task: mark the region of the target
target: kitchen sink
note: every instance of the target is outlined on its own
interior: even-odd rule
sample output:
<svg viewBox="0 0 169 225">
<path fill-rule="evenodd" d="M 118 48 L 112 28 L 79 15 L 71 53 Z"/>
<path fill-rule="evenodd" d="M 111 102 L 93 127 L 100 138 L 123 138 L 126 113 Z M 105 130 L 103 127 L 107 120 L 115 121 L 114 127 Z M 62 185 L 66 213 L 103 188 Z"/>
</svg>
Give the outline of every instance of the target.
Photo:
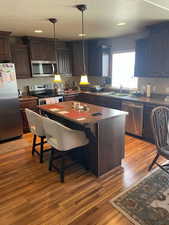
<svg viewBox="0 0 169 225">
<path fill-rule="evenodd" d="M 130 95 L 126 93 L 113 93 L 110 95 L 115 96 L 124 97 Z"/>
<path fill-rule="evenodd" d="M 116 96 L 122 97 L 129 96 L 129 94 L 127 93 L 113 92 L 103 92 L 99 94 L 103 95 Z"/>
</svg>

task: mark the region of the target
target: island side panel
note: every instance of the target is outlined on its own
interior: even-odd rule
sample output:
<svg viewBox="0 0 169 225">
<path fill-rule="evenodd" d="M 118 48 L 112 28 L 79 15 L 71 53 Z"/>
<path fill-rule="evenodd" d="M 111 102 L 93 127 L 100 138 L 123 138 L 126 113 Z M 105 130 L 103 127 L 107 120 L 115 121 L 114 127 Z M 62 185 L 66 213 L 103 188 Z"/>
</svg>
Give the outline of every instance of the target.
<svg viewBox="0 0 169 225">
<path fill-rule="evenodd" d="M 86 127 L 85 131 L 90 141 L 89 142 L 88 150 L 87 153 L 87 157 L 88 165 L 91 171 L 97 176 L 99 175 L 99 170 L 98 165 L 99 167 L 98 152 L 98 125 L 96 122 L 95 124 L 91 124 Z"/>
<path fill-rule="evenodd" d="M 109 171 L 115 167 L 121 165 L 121 161 L 124 156 L 125 133 L 125 120 L 126 116 L 122 115 L 111 119 L 107 119 L 102 121 L 98 124 L 98 157 L 99 163 L 98 167 L 99 171 L 98 172 L 98 176 L 100 176 Z"/>
</svg>

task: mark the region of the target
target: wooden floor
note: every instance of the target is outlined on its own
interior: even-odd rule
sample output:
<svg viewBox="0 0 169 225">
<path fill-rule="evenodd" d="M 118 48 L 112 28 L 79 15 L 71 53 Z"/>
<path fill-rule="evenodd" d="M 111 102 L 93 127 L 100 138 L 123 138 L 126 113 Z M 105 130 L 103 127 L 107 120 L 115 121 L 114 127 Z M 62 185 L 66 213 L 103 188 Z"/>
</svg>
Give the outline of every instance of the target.
<svg viewBox="0 0 169 225">
<path fill-rule="evenodd" d="M 135 138 L 126 136 L 126 155 L 122 165 L 103 177 L 97 178 L 89 172 L 85 171 L 80 165 L 76 165 L 67 171 L 64 184 L 59 183 L 59 176 L 54 172 L 49 172 L 47 168 L 47 163 L 40 164 L 37 156 L 31 156 L 31 147 L 26 147 L 16 151 L 0 155 L 0 225 L 73 225 L 131 225 L 131 223 L 110 204 L 109 200 L 138 181 L 147 174 L 147 167 L 155 155 L 154 151 L 155 147 L 151 144 Z M 32 135 L 28 134 L 23 138 L 31 143 Z"/>
</svg>

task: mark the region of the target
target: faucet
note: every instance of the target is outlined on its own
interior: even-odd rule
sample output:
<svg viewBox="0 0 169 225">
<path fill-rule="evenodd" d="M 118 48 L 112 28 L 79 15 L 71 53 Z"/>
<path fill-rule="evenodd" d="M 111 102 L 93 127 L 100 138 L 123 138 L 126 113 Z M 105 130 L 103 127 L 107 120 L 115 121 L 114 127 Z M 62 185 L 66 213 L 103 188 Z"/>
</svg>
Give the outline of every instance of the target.
<svg viewBox="0 0 169 225">
<path fill-rule="evenodd" d="M 122 93 L 123 87 L 120 83 L 120 93 Z"/>
</svg>

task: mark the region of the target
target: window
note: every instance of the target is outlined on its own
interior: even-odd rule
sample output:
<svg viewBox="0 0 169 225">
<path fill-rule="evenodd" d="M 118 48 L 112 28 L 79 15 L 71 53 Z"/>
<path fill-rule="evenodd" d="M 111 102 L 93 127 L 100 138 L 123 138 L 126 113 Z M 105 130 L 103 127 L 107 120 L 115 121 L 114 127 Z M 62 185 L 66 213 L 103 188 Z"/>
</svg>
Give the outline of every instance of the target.
<svg viewBox="0 0 169 225">
<path fill-rule="evenodd" d="M 130 52 L 117 53 L 113 53 L 112 56 L 112 86 L 118 88 L 122 87 L 125 88 L 131 89 L 133 88 L 137 88 L 137 79 L 134 75 L 135 56 L 135 52 L 134 51 L 130 51 Z"/>
</svg>

